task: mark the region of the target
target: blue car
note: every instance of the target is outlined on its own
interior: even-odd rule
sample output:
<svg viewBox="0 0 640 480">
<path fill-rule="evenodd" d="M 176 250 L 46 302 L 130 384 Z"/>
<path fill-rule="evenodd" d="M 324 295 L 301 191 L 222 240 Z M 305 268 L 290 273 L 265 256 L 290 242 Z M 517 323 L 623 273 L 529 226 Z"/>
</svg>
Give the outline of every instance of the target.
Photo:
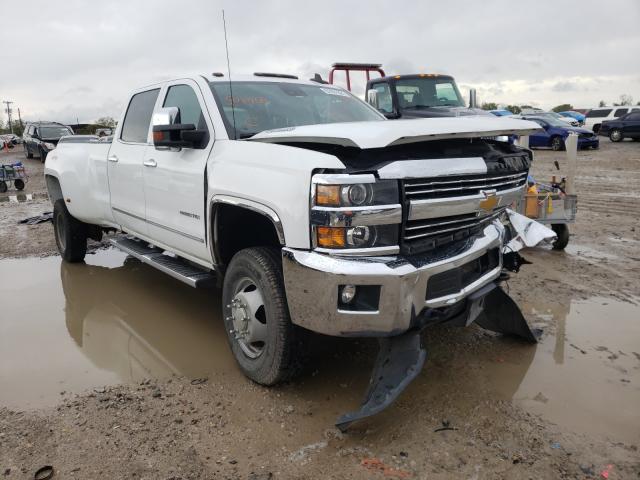
<svg viewBox="0 0 640 480">
<path fill-rule="evenodd" d="M 510 116 L 514 114 L 510 111 L 505 109 L 499 109 L 497 110 L 490 110 L 490 113 L 496 116 Z"/>
<path fill-rule="evenodd" d="M 564 112 L 559 112 L 560 115 L 567 117 L 572 118 L 576 120 L 582 125 L 584 124 L 586 116 L 585 115 L 575 111 L 562 111 Z"/>
<path fill-rule="evenodd" d="M 565 140 L 571 131 L 578 134 L 578 149 L 589 148 L 599 149 L 599 138 L 591 131 L 583 128 L 570 126 L 564 122 L 550 117 L 543 118 L 532 116 L 522 116 L 523 119 L 534 121 L 543 127 L 544 131 L 531 134 L 529 138 L 529 145 L 531 148 L 542 147 L 549 147 L 556 151 L 565 149 Z"/>
</svg>

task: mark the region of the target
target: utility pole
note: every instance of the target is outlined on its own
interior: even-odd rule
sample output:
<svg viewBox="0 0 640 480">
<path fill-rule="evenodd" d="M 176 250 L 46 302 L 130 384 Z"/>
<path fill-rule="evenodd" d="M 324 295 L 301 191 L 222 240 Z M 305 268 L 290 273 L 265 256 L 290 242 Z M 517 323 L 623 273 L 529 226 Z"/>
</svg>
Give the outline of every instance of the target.
<svg viewBox="0 0 640 480">
<path fill-rule="evenodd" d="M 10 133 L 14 134 L 13 133 L 13 127 L 11 115 L 12 111 L 10 105 L 15 102 L 9 101 L 5 101 L 1 102 L 6 104 L 6 111 L 8 116 L 8 120 L 10 128 Z"/>
<path fill-rule="evenodd" d="M 23 129 L 24 127 L 23 123 L 21 119 L 21 113 L 19 108 L 17 109 L 18 113 L 20 128 Z"/>
</svg>

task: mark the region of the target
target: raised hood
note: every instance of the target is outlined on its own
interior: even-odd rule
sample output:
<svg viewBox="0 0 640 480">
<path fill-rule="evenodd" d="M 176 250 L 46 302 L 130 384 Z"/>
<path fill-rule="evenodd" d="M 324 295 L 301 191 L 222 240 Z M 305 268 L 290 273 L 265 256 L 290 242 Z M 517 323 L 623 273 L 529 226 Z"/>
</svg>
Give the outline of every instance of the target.
<svg viewBox="0 0 640 480">
<path fill-rule="evenodd" d="M 536 123 L 530 121 L 501 117 L 470 116 L 465 117 L 412 119 L 408 120 L 389 120 L 311 125 L 263 131 L 246 140 L 274 143 L 319 143 L 369 149 L 427 141 L 462 138 L 485 137 L 504 135 L 528 135 L 542 128 Z"/>
</svg>

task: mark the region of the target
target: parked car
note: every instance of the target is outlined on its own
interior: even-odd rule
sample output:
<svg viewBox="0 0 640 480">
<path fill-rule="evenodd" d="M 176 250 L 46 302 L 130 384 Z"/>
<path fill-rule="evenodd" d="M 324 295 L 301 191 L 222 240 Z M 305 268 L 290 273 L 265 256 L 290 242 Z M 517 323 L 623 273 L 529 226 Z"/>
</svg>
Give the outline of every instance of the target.
<svg viewBox="0 0 640 480">
<path fill-rule="evenodd" d="M 515 272 L 523 260 L 506 245 L 509 220 L 515 214 L 506 208 L 523 195 L 532 158 L 530 150 L 483 137 L 495 135 L 528 134 L 540 129 L 536 123 L 488 115 L 389 121 L 373 107 L 341 88 L 284 75 L 262 73 L 230 80 L 215 75 L 186 77 L 147 86 L 133 92 L 112 139 L 66 137 L 46 160 L 44 174 L 53 210 L 56 243 L 65 262 L 83 262 L 89 238 L 100 239 L 105 229 L 127 232 L 112 239 L 112 244 L 140 260 L 194 287 L 221 282 L 224 328 L 230 347 L 242 371 L 257 383 L 272 385 L 290 378 L 299 370 L 301 329 L 337 336 L 379 337 L 384 353 L 378 357 L 367 400 L 360 411 L 340 417 L 340 429 L 389 405 L 421 370 L 426 356 L 419 333 L 430 324 L 453 323 L 461 326 L 476 322 L 488 329 L 537 341 L 517 306 L 498 285 L 505 267 Z M 521 236 L 543 226 L 521 216 L 512 224 Z"/>
<path fill-rule="evenodd" d="M 636 109 L 617 119 L 603 121 L 598 134 L 604 136 L 608 136 L 612 142 L 620 142 L 626 138 L 630 138 L 636 141 L 640 140 L 640 109 Z"/>
<path fill-rule="evenodd" d="M 559 114 L 566 117 L 571 118 L 578 121 L 580 126 L 584 125 L 585 117 L 585 115 L 579 112 L 575 111 L 562 111 L 564 112 L 559 112 Z"/>
<path fill-rule="evenodd" d="M 510 116 L 514 115 L 513 112 L 510 111 L 505 109 L 499 109 L 495 110 L 490 110 L 489 112 L 496 116 L 500 116 L 498 117 L 505 116 Z"/>
<path fill-rule="evenodd" d="M 23 134 L 24 152 L 26 158 L 33 158 L 34 155 L 39 157 L 42 162 L 44 162 L 49 152 L 54 149 L 62 137 L 74 134 L 71 128 L 60 123 L 54 122 L 29 122 L 25 125 L 25 129 Z"/>
<path fill-rule="evenodd" d="M 529 145 L 531 148 L 538 147 L 549 147 L 555 150 L 564 150 L 566 137 L 572 132 L 578 134 L 578 148 L 599 148 L 599 139 L 594 133 L 586 129 L 579 127 L 573 127 L 550 116 L 534 116 L 524 115 L 522 119 L 534 121 L 539 124 L 544 130 L 532 134 L 529 138 Z"/>
<path fill-rule="evenodd" d="M 563 116 L 558 113 L 549 111 L 550 112 L 540 112 L 533 114 L 527 114 L 530 115 L 534 115 L 540 118 L 552 118 L 565 123 L 567 125 L 578 127 L 580 123 L 575 119 Z"/>
<path fill-rule="evenodd" d="M 632 111 L 640 111 L 640 107 L 622 106 L 614 106 L 612 107 L 599 107 L 591 109 L 586 115 L 584 126 L 597 134 L 603 121 L 612 120 L 616 119 Z"/>
</svg>

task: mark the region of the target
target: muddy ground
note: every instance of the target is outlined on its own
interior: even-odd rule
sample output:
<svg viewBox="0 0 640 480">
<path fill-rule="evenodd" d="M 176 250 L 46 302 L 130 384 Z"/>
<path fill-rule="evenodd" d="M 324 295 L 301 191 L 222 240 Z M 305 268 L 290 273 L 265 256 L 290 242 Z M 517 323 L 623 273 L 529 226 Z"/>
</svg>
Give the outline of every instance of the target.
<svg viewBox="0 0 640 480">
<path fill-rule="evenodd" d="M 579 152 L 577 184 L 580 211 L 566 253 L 540 248 L 524 252 L 532 263 L 509 281 L 510 294 L 520 303 L 530 323 L 545 329 L 538 348 L 490 335 L 473 326 L 466 330 L 435 328 L 424 337 L 429 355 L 425 370 L 392 408 L 341 435 L 331 425 L 339 414 L 356 407 L 365 388 L 376 347 L 372 342 L 314 337 L 306 374 L 293 383 L 268 390 L 242 378 L 227 350 L 219 318 L 219 292 L 195 291 L 109 249 L 87 257 L 87 265 L 65 266 L 56 255 L 51 224 L 17 225 L 18 220 L 50 210 L 38 159 L 25 161 L 32 177 L 21 197 L 13 189 L 0 197 L 0 302 L 13 305 L 0 312 L 0 476 L 29 479 L 42 465 L 54 465 L 57 478 L 286 478 L 640 478 L 640 308 L 640 239 L 637 222 L 640 199 L 640 143 L 614 144 L 603 140 L 601 150 Z M 533 174 L 542 179 L 553 174 L 553 160 L 565 161 L 562 153 L 537 151 Z M 0 153 L 0 162 L 20 158 L 20 146 L 11 154 Z"/>
</svg>

